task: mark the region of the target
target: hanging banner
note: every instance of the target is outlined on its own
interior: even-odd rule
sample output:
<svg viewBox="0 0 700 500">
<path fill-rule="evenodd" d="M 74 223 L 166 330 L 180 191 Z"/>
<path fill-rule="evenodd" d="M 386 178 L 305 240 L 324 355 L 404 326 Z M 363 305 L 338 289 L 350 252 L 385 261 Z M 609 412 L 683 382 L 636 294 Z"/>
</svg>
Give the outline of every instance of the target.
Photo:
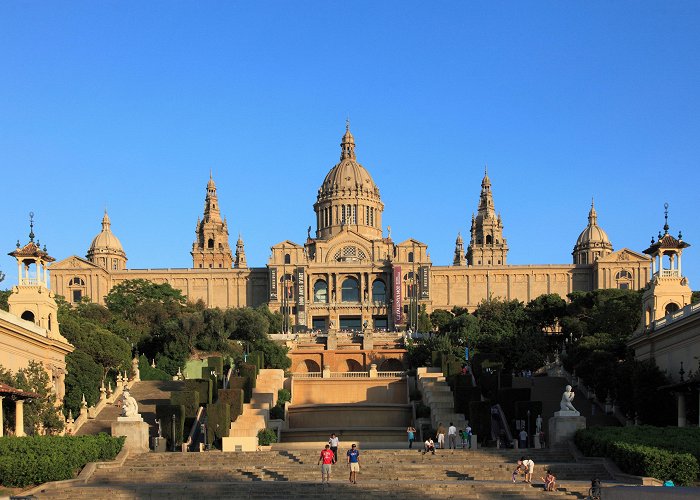
<svg viewBox="0 0 700 500">
<path fill-rule="evenodd" d="M 401 266 L 394 266 L 393 271 L 393 309 L 394 325 L 398 325 L 402 323 L 403 319 L 402 315 L 403 311 L 402 296 L 402 279 Z"/>
<path fill-rule="evenodd" d="M 430 268 L 426 266 L 419 267 L 419 278 L 421 299 L 429 299 L 430 297 L 429 289 L 430 283 L 430 277 L 429 272 Z"/>
<path fill-rule="evenodd" d="M 271 301 L 276 301 L 278 297 L 277 286 L 277 268 L 269 268 L 269 285 L 270 283 L 269 292 L 269 297 Z"/>
<path fill-rule="evenodd" d="M 306 326 L 305 301 L 305 273 L 304 268 L 300 267 L 296 269 L 297 277 L 297 320 L 297 324 L 302 326 Z"/>
</svg>

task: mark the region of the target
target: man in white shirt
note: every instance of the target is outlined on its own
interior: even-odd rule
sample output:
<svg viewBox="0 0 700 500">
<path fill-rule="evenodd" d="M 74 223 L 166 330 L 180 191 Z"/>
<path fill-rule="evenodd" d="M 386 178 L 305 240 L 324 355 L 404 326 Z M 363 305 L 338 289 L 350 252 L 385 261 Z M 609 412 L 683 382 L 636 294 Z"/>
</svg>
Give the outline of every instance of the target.
<svg viewBox="0 0 700 500">
<path fill-rule="evenodd" d="M 457 432 L 456 428 L 452 422 L 451 421 L 448 430 L 448 438 L 449 448 L 452 449 L 456 449 Z"/>
<path fill-rule="evenodd" d="M 423 454 L 427 453 L 428 452 L 432 452 L 433 456 L 435 453 L 435 447 L 433 439 L 430 437 L 425 441 L 424 445 L 424 449 Z"/>
<path fill-rule="evenodd" d="M 334 434 L 336 433 L 332 433 L 329 439 L 328 443 L 333 454 L 334 454 L 335 460 L 337 463 L 337 455 L 339 444 L 339 438 Z"/>
</svg>

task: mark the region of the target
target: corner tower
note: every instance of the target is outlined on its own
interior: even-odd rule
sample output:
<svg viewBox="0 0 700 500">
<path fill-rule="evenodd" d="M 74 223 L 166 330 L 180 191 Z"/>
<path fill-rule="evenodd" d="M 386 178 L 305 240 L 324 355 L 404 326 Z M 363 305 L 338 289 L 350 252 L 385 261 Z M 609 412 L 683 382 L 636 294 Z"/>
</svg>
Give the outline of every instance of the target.
<svg viewBox="0 0 700 500">
<path fill-rule="evenodd" d="M 318 191 L 317 200 L 314 206 L 317 219 L 316 237 L 320 239 L 328 239 L 345 229 L 351 229 L 370 239 L 382 239 L 382 220 L 383 204 L 380 198 L 379 190 L 368 172 L 356 159 L 354 138 L 347 123 L 345 133 L 341 141 L 341 151 L 340 162 L 329 171 Z"/>
<path fill-rule="evenodd" d="M 650 247 L 642 252 L 652 257 L 651 266 L 651 278 L 650 285 L 645 291 L 642 298 L 644 316 L 642 326 L 647 327 L 653 322 L 675 312 L 689 304 L 691 300 L 692 292 L 687 279 L 682 275 L 681 256 L 684 249 L 691 245 L 682 240 L 682 234 L 679 230 L 678 238 L 673 237 L 669 232 L 668 217 L 668 203 L 664 204 L 665 212 L 665 223 L 663 227 L 664 233 L 659 232 L 657 241 L 652 237 Z"/>
<path fill-rule="evenodd" d="M 203 219 L 198 219 L 195 231 L 197 238 L 192 247 L 193 268 L 232 268 L 233 258 L 229 244 L 227 222 L 224 218 L 222 222 L 216 191 L 216 187 L 210 172 L 210 178 L 207 184 Z"/>
<path fill-rule="evenodd" d="M 467 261 L 470 266 L 480 266 L 505 265 L 508 251 L 507 241 L 503 236 L 503 227 L 500 215 L 496 215 L 490 181 L 486 169 L 481 185 L 481 190 L 477 216 L 472 216 L 471 233 L 471 239 L 467 253 Z"/>
</svg>

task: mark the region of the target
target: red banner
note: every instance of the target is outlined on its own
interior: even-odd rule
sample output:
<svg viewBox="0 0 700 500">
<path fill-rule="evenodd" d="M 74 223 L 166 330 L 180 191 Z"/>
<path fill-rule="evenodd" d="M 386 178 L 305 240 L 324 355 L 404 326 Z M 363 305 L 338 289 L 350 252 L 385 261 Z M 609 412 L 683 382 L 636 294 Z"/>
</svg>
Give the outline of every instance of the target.
<svg viewBox="0 0 700 500">
<path fill-rule="evenodd" d="M 403 312 L 402 299 L 402 279 L 401 266 L 394 266 L 393 271 L 393 307 L 394 325 L 397 326 L 403 322 L 402 314 Z"/>
</svg>

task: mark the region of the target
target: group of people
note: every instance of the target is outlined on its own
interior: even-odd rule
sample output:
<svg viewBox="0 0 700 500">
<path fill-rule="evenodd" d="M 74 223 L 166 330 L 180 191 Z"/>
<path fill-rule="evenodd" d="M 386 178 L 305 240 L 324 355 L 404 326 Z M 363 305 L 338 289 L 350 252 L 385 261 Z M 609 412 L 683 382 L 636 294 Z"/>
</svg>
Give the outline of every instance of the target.
<svg viewBox="0 0 700 500">
<path fill-rule="evenodd" d="M 435 440 L 430 436 L 424 441 L 423 454 L 428 453 L 435 454 L 435 449 L 445 449 L 445 436 L 447 436 L 448 445 L 450 449 L 457 449 L 457 437 L 459 436 L 462 449 L 472 448 L 472 429 L 468 422 L 464 429 L 457 429 L 451 421 L 446 433 L 444 426 L 440 423 L 438 427 Z M 408 438 L 408 448 L 412 449 L 414 443 L 416 438 L 416 429 L 410 425 L 406 430 Z"/>
<path fill-rule="evenodd" d="M 532 483 L 532 475 L 534 472 L 535 464 L 533 460 L 522 456 L 518 461 L 512 475 L 512 480 L 514 484 L 518 475 L 524 475 L 525 478 L 523 482 L 530 484 Z M 545 469 L 545 474 L 541 479 L 543 482 L 545 491 L 556 491 L 556 478 L 550 469 Z"/>
<path fill-rule="evenodd" d="M 328 443 L 322 451 L 321 451 L 317 465 L 321 465 L 322 480 L 322 484 L 329 484 L 331 473 L 331 467 L 338 462 L 338 458 L 339 438 L 333 433 L 330 437 Z M 350 470 L 349 479 L 349 483 L 356 484 L 357 474 L 359 472 L 360 454 L 356 444 L 353 443 L 350 449 L 346 452 L 347 462 Z"/>
</svg>

